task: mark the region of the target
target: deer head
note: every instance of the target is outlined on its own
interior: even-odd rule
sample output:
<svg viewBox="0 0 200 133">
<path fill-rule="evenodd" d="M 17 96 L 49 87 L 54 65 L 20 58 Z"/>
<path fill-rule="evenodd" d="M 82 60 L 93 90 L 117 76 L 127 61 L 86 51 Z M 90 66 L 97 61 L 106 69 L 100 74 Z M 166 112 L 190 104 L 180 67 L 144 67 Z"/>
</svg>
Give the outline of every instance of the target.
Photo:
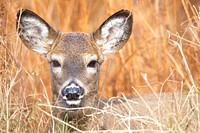
<svg viewBox="0 0 200 133">
<path fill-rule="evenodd" d="M 17 14 L 17 30 L 22 41 L 26 47 L 33 51 L 44 55 L 46 60 L 48 61 L 51 69 L 51 80 L 53 96 L 53 102 L 58 106 L 66 108 L 72 108 L 80 107 L 95 106 L 98 98 L 97 94 L 98 86 L 100 75 L 100 67 L 103 61 L 103 56 L 109 53 L 113 53 L 117 51 L 122 48 L 129 38 L 131 34 L 132 30 L 132 14 L 127 10 L 122 10 L 109 17 L 97 30 L 91 33 L 82 33 L 76 32 L 66 33 L 62 33 L 57 30 L 53 28 L 39 16 L 33 12 L 26 9 L 21 9 Z"/>
</svg>

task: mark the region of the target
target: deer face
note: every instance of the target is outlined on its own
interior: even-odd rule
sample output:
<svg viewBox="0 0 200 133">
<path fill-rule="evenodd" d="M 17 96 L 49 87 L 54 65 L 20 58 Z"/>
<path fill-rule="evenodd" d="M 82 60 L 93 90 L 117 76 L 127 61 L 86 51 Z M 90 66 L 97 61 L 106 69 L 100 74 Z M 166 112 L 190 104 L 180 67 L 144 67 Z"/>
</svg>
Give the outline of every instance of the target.
<svg viewBox="0 0 200 133">
<path fill-rule="evenodd" d="M 56 103 L 60 106 L 69 108 L 72 107 L 77 107 L 94 106 L 95 102 L 97 99 L 97 93 L 98 83 L 100 72 L 100 66 L 102 62 L 102 57 L 95 47 L 90 34 L 82 33 L 63 33 L 60 38 L 60 40 L 55 48 L 50 52 L 46 54 L 46 60 L 50 63 L 51 69 L 51 79 L 54 98 L 53 98 Z"/>
<path fill-rule="evenodd" d="M 97 99 L 97 95 L 98 85 L 100 73 L 100 67 L 103 61 L 103 56 L 109 53 L 113 53 L 121 49 L 131 35 L 132 27 L 132 14 L 126 10 L 122 10 L 109 17 L 95 32 L 91 33 L 62 33 L 54 29 L 41 18 L 37 15 L 29 10 L 23 9 L 18 12 L 17 17 L 17 30 L 22 41 L 29 49 L 38 53 L 43 54 L 50 65 L 51 71 L 51 78 L 53 97 L 53 102 L 57 105 L 63 107 L 69 108 L 73 107 L 78 107 L 95 106 Z"/>
</svg>

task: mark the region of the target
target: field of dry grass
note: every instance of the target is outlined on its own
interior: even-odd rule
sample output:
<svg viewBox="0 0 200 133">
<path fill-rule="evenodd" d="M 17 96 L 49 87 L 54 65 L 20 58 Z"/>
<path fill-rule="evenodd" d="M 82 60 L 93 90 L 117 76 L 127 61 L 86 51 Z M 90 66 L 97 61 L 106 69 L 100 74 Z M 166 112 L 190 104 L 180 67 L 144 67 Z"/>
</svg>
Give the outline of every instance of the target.
<svg viewBox="0 0 200 133">
<path fill-rule="evenodd" d="M 133 32 L 129 40 L 125 46 L 120 52 L 113 55 L 109 55 L 102 68 L 101 79 L 99 87 L 99 94 L 102 99 L 114 96 L 139 94 L 166 91 L 179 91 L 177 90 L 189 91 L 193 93 L 198 92 L 200 83 L 200 49 L 199 51 L 200 43 L 199 37 L 200 29 L 200 10 L 199 8 L 200 2 L 191 0 L 170 0 L 166 1 L 152 0 L 85 0 L 78 1 L 48 0 L 43 1 L 39 0 L 2 0 L 0 3 L 0 132 L 43 132 L 52 118 L 48 116 L 48 107 L 43 110 L 42 104 L 50 105 L 51 97 L 51 91 L 49 67 L 47 62 L 43 58 L 43 56 L 29 51 L 21 42 L 16 32 L 14 14 L 21 8 L 26 8 L 35 12 L 43 18 L 50 24 L 61 31 L 70 32 L 91 32 L 97 29 L 105 19 L 112 14 L 122 9 L 127 9 L 132 11 L 134 20 L 133 28 Z M 175 130 L 171 132 L 179 132 Z"/>
</svg>

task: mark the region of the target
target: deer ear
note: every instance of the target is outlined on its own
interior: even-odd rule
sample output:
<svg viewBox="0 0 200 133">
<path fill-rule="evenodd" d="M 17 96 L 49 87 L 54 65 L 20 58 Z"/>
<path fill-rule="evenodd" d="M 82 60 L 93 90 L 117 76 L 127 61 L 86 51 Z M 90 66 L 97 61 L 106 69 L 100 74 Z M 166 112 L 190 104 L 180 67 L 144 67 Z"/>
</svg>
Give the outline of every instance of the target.
<svg viewBox="0 0 200 133">
<path fill-rule="evenodd" d="M 17 22 L 16 24 L 17 30 L 22 41 L 28 48 L 36 52 L 43 54 L 47 53 L 51 48 L 53 44 L 59 33 L 59 32 L 50 27 L 48 23 L 43 20 L 43 19 L 33 12 L 26 9 L 21 9 L 23 10 L 19 10 L 17 14 Z"/>
<path fill-rule="evenodd" d="M 132 30 L 133 17 L 131 12 L 127 10 L 122 10 L 118 12 L 109 17 L 93 34 L 93 36 L 95 43 L 97 46 L 102 52 L 104 54 L 117 52 L 118 50 L 122 48 L 129 38 L 131 34 Z"/>
</svg>

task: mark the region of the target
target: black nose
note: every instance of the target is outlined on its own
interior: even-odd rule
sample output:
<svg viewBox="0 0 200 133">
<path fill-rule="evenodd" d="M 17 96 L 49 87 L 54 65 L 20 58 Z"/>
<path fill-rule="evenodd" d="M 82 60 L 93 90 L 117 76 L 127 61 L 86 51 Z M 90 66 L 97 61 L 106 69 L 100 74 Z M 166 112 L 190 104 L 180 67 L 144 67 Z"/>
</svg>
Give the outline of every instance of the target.
<svg viewBox="0 0 200 133">
<path fill-rule="evenodd" d="M 82 98 L 83 93 L 83 89 L 81 87 L 74 83 L 71 83 L 66 87 L 62 90 L 63 99 L 65 96 L 65 99 L 70 100 L 77 100 L 81 98 Z"/>
</svg>

